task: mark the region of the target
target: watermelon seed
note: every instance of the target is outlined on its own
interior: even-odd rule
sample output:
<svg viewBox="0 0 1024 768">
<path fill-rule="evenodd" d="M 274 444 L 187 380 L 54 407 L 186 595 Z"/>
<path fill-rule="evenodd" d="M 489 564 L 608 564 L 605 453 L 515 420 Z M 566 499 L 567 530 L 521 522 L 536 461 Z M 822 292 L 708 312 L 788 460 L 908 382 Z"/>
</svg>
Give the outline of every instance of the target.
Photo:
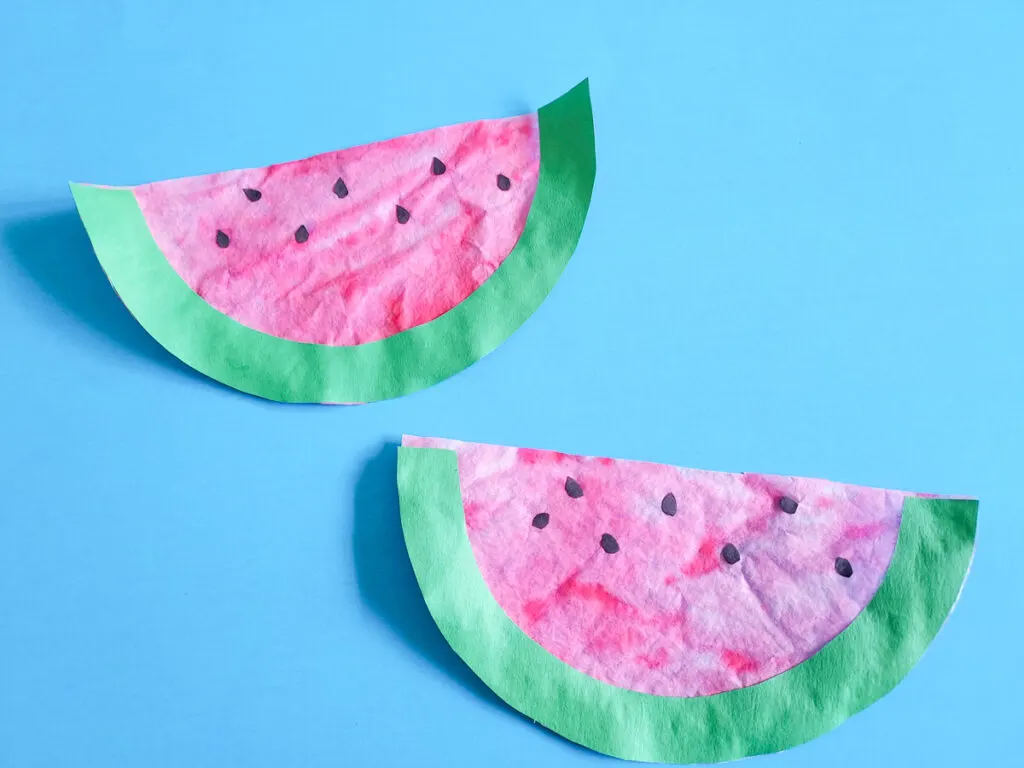
<svg viewBox="0 0 1024 768">
<path fill-rule="evenodd" d="M 665 495 L 661 502 L 661 509 L 664 514 L 670 516 L 674 516 L 677 512 L 677 502 L 674 494 L 670 492 Z"/>
<path fill-rule="evenodd" d="M 307 229 L 305 225 L 301 225 L 295 232 L 294 236 L 297 243 L 304 243 L 308 240 L 309 234 Z"/>
<path fill-rule="evenodd" d="M 221 248 L 227 248 L 230 242 L 230 240 L 227 234 L 220 230 L 218 230 L 216 234 L 216 244 Z"/>
<path fill-rule="evenodd" d="M 398 223 L 403 224 L 407 223 L 410 218 L 410 212 L 406 209 L 400 205 L 396 207 L 396 216 Z"/>
<path fill-rule="evenodd" d="M 251 188 L 244 188 L 243 192 L 248 200 L 251 202 L 255 202 L 261 199 L 262 194 L 259 190 Z"/>
<path fill-rule="evenodd" d="M 350 193 L 343 179 L 339 177 L 333 187 L 333 192 L 339 199 L 344 198 Z"/>
<path fill-rule="evenodd" d="M 433 175 L 441 175 L 445 173 L 446 169 L 446 165 L 438 158 L 434 157 L 432 161 L 432 165 L 431 168 Z"/>
<path fill-rule="evenodd" d="M 799 504 L 793 499 L 787 496 L 784 496 L 779 499 L 778 504 L 782 511 L 788 514 L 792 515 L 796 513 Z"/>
<path fill-rule="evenodd" d="M 509 178 L 502 174 L 498 174 L 497 179 L 497 187 L 502 191 L 508 191 L 511 186 L 511 182 Z"/>
<path fill-rule="evenodd" d="M 616 554 L 619 550 L 619 545 L 616 539 L 610 534 L 606 533 L 602 535 L 600 542 L 602 549 L 609 554 Z"/>
<path fill-rule="evenodd" d="M 565 483 L 565 490 L 568 496 L 575 499 L 583 496 L 584 494 L 583 489 L 575 479 L 571 477 L 567 477 Z"/>
<path fill-rule="evenodd" d="M 550 516 L 548 513 L 539 513 L 532 519 L 532 526 L 538 529 L 543 529 L 549 524 Z"/>
<path fill-rule="evenodd" d="M 852 566 L 848 560 L 838 556 L 835 560 L 835 571 L 841 576 L 845 578 L 850 578 L 853 574 Z"/>
<path fill-rule="evenodd" d="M 736 564 L 740 559 L 740 554 L 737 548 L 732 543 L 727 543 L 723 548 L 721 552 L 721 557 L 727 564 L 732 565 Z"/>
</svg>

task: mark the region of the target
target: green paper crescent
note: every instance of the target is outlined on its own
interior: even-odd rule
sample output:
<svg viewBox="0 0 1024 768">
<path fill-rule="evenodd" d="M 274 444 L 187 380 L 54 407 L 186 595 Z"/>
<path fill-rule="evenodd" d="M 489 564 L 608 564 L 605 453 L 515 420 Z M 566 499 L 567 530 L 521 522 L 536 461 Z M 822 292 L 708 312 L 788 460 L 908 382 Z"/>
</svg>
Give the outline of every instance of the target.
<svg viewBox="0 0 1024 768">
<path fill-rule="evenodd" d="M 907 674 L 940 629 L 957 600 L 973 556 L 978 502 L 973 500 L 943 499 L 793 478 L 717 473 L 409 436 L 399 450 L 398 473 L 402 525 L 410 559 L 432 617 L 453 649 L 492 690 L 512 707 L 561 736 L 596 751 L 628 760 L 679 763 L 713 763 L 791 748 L 827 732 L 889 692 Z M 752 685 L 708 683 L 688 666 L 652 679 L 651 685 L 670 686 L 688 677 L 719 692 L 712 695 L 653 695 L 600 680 L 625 672 L 640 685 L 646 666 L 630 672 L 627 637 L 645 639 L 643 600 L 653 600 L 646 585 L 629 594 L 631 584 L 662 562 L 658 531 L 670 531 L 679 562 L 697 590 L 674 608 L 697 617 L 696 595 L 722 584 L 741 603 L 748 583 L 765 587 L 761 599 L 771 614 L 772 589 L 810 584 L 831 595 L 857 594 L 857 579 L 865 580 L 865 601 L 823 647 L 808 646 L 807 659 Z M 719 498 L 744 505 L 743 517 L 729 524 L 711 519 L 715 488 L 726 489 Z M 724 547 L 686 549 L 690 529 L 732 538 Z M 759 567 L 788 560 L 796 562 L 794 574 L 757 582 Z M 768 552 L 764 540 L 779 548 L 803 535 L 817 538 L 805 553 Z M 600 602 L 613 609 L 587 631 L 589 611 Z M 625 616 L 631 635 L 608 636 L 616 615 Z M 542 584 L 544 569 L 566 566 L 556 586 Z M 753 672 L 756 652 L 747 666 L 719 665 L 728 672 Z M 801 610 L 799 591 L 784 597 L 794 612 Z M 662 622 L 653 634 L 671 637 L 677 628 Z M 587 674 L 562 659 L 594 662 Z M 674 587 L 660 577 L 651 583 L 667 595 Z M 821 614 L 841 607 L 840 599 L 822 605 Z M 713 641 L 705 637 L 701 654 L 711 650 Z M 838 520 L 835 538 L 823 534 Z M 559 564 L 559 552 L 575 561 Z M 714 614 L 700 620 L 713 625 Z"/>
<path fill-rule="evenodd" d="M 452 376 L 495 349 L 537 309 L 559 278 L 577 245 L 588 209 L 596 170 L 593 121 L 587 81 L 532 115 L 447 127 L 281 165 L 125 188 L 71 184 L 72 194 L 99 261 L 120 298 L 142 326 L 171 353 L 203 374 L 244 392 L 283 402 L 362 403 L 406 395 Z"/>
</svg>

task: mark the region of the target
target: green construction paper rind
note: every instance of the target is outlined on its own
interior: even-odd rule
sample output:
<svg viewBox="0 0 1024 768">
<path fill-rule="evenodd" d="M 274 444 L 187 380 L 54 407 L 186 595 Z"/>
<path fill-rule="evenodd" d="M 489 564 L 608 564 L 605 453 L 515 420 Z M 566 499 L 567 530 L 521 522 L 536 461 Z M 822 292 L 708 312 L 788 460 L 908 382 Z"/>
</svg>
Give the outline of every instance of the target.
<svg viewBox="0 0 1024 768">
<path fill-rule="evenodd" d="M 578 242 L 589 206 L 596 170 L 593 118 L 587 80 L 538 111 L 540 132 L 540 172 L 535 196 L 523 231 L 514 249 L 488 280 L 462 302 L 437 319 L 381 340 L 356 346 L 329 346 L 289 341 L 248 328 L 210 306 L 176 273 L 153 239 L 131 189 L 71 184 L 71 190 L 96 254 L 114 289 L 140 324 L 172 354 L 203 374 L 241 391 L 281 402 L 358 403 L 398 397 L 428 387 L 463 370 L 499 346 L 540 306 L 564 270 Z"/>
<path fill-rule="evenodd" d="M 889 692 L 909 671 L 938 632 L 958 598 L 973 555 L 978 501 L 907 497 L 896 549 L 882 586 L 855 620 L 817 654 L 778 676 L 749 687 L 705 697 L 677 698 L 634 692 L 598 681 L 558 660 L 520 630 L 494 600 L 477 566 L 465 527 L 456 453 L 450 450 L 403 447 L 399 449 L 398 474 L 402 527 L 411 562 L 431 615 L 453 649 L 498 696 L 531 719 L 566 738 L 594 750 L 627 760 L 678 763 L 712 763 L 788 749 L 821 735 Z"/>
</svg>

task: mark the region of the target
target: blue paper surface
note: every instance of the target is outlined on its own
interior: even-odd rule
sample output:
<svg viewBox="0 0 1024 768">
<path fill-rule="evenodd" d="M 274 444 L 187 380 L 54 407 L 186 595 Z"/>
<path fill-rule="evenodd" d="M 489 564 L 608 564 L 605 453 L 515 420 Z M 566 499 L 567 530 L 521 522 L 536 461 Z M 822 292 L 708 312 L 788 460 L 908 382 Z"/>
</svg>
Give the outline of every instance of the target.
<svg viewBox="0 0 1024 768">
<path fill-rule="evenodd" d="M 891 695 L 820 740 L 763 762 L 779 767 L 1012 764 L 1018 759 L 1021 673 L 1014 650 L 1024 627 L 1024 581 L 1014 543 L 1024 541 L 1018 482 L 1022 451 L 1024 211 L 1024 62 L 1019 51 L 1024 5 L 1016 2 L 834 6 L 642 2 L 291 2 L 266 11 L 249 2 L 16 2 L 0 25 L 0 480 L 0 767 L 410 766 L 570 768 L 613 764 L 536 728 L 501 705 L 458 661 L 431 622 L 415 584 L 399 531 L 393 444 L 406 432 L 729 470 L 795 474 L 981 498 L 978 555 L 959 606 L 923 661 Z M 124 184 L 257 165 L 478 117 L 515 114 L 544 103 L 586 75 L 592 82 L 600 169 L 593 204 L 577 253 L 547 302 L 498 352 L 440 386 L 397 401 L 356 408 L 281 407 L 236 394 L 192 373 L 161 350 L 127 314 L 98 269 L 66 188 L 69 178 Z"/>
</svg>

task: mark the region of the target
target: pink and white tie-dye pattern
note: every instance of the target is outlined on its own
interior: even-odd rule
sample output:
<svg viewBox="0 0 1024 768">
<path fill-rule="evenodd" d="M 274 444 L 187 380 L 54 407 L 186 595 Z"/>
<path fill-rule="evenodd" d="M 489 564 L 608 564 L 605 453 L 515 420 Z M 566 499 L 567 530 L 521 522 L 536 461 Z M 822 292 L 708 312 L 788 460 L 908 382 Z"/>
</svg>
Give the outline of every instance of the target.
<svg viewBox="0 0 1024 768">
<path fill-rule="evenodd" d="M 251 328 L 294 341 L 334 345 L 356 345 L 380 339 L 433 320 L 465 299 L 495 271 L 515 245 L 525 225 L 539 176 L 539 133 L 536 114 L 455 125 L 260 169 L 239 170 L 136 186 L 135 196 L 157 245 L 180 276 L 210 305 Z M 349 193 L 341 198 L 332 190 L 340 177 Z M 435 156 L 447 166 L 443 174 L 431 172 Z M 300 244 L 294 235 L 300 226 L 306 227 L 308 239 Z M 396 205 L 411 214 L 406 224 L 398 221 Z M 217 246 L 218 230 L 230 238 L 227 248 Z M 498 188 L 499 173 L 512 182 L 508 190 Z M 249 201 L 243 189 L 259 190 L 260 199 Z"/>
<path fill-rule="evenodd" d="M 403 445 L 452 449 L 457 452 L 467 531 L 481 573 L 497 602 L 524 632 L 559 659 L 593 677 L 619 687 L 665 696 L 703 696 L 756 684 L 805 661 L 849 625 L 876 593 L 894 553 L 905 493 L 804 478 L 712 472 L 632 461 L 574 456 L 553 452 L 406 436 Z M 836 557 L 848 559 L 854 571 L 848 579 L 836 572 Z M 735 545 L 740 561 L 729 566 L 721 555 L 726 544 Z M 600 546 L 603 534 L 612 534 L 620 549 L 611 555 Z M 795 514 L 785 514 L 778 505 L 784 495 L 800 503 Z M 662 499 L 670 492 L 677 501 L 676 515 L 662 513 Z M 567 476 L 577 481 L 584 495 L 572 499 L 565 489 Z M 550 516 L 542 530 L 531 523 L 540 512 Z"/>
</svg>

